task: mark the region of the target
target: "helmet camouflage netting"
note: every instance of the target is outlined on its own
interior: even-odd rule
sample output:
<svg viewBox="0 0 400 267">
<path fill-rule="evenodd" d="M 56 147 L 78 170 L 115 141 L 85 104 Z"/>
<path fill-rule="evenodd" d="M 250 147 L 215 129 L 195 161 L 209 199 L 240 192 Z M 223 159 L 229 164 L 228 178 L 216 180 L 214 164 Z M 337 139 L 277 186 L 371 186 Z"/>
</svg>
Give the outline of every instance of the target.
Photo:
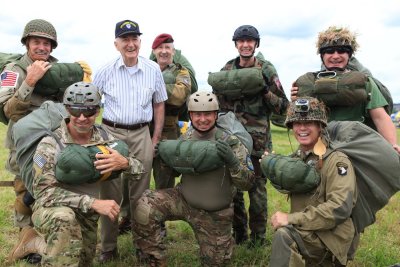
<svg viewBox="0 0 400 267">
<path fill-rule="evenodd" d="M 331 47 L 345 46 L 351 49 L 352 53 L 356 52 L 359 46 L 356 40 L 357 33 L 350 32 L 349 28 L 343 27 L 332 26 L 324 31 L 319 33 L 318 38 L 316 45 L 317 49 L 317 54 L 320 54 L 323 49 Z"/>
<path fill-rule="evenodd" d="M 292 128 L 293 122 L 304 121 L 315 121 L 322 122 L 323 126 L 327 126 L 327 122 L 326 109 L 325 104 L 317 99 L 312 97 L 299 97 L 298 99 L 290 103 L 287 112 L 287 116 L 285 121 L 285 125 L 289 128 Z"/>
</svg>

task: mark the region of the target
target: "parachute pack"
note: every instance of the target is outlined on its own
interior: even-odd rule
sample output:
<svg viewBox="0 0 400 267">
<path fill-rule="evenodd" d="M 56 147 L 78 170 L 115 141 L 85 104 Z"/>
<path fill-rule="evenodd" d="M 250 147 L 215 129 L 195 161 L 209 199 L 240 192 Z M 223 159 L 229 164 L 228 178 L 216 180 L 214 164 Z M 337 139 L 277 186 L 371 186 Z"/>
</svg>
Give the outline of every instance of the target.
<svg viewBox="0 0 400 267">
<path fill-rule="evenodd" d="M 372 76 L 372 74 L 369 70 L 369 69 L 365 67 L 353 56 L 350 60 L 348 64 L 348 68 L 351 70 L 355 70 L 363 73 L 367 76 L 373 79 L 373 80 L 377 85 L 380 91 L 384 97 L 388 104 L 388 106 L 384 108 L 388 114 L 391 115 L 393 111 L 393 100 L 390 92 L 386 86 L 379 81 L 379 80 Z"/>
<path fill-rule="evenodd" d="M 236 136 L 242 143 L 247 149 L 249 154 L 251 155 L 253 148 L 253 140 L 251 136 L 237 118 L 233 112 L 230 111 L 226 113 L 220 113 L 218 114 L 217 125 L 218 126 L 224 129 L 230 133 L 231 134 Z"/>
<path fill-rule="evenodd" d="M 352 217 L 357 233 L 362 232 L 364 228 L 374 223 L 376 219 L 376 213 L 385 206 L 393 195 L 400 190 L 400 157 L 389 142 L 386 141 L 379 133 L 360 122 L 352 121 L 334 121 L 327 124 L 327 130 L 331 139 L 330 148 L 343 152 L 350 158 L 355 171 L 357 184 L 359 192 L 356 204 L 352 212 Z M 327 157 L 329 153 L 323 156 Z"/>
</svg>

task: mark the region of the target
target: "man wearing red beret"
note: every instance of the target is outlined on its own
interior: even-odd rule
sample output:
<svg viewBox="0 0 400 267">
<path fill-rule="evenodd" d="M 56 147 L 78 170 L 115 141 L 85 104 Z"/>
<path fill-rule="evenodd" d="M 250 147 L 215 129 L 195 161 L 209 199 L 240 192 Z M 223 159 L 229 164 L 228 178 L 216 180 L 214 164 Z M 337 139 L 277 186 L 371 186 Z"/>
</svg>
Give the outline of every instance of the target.
<svg viewBox="0 0 400 267">
<path fill-rule="evenodd" d="M 159 65 L 162 72 L 167 91 L 168 97 L 167 101 L 165 103 L 165 114 L 164 127 L 162 133 L 162 139 L 169 139 L 176 140 L 179 136 L 178 118 L 181 107 L 186 105 L 186 100 L 191 92 L 191 83 L 189 71 L 179 63 L 174 63 L 173 58 L 175 53 L 174 40 L 170 34 L 163 33 L 156 37 L 152 45 L 152 51 L 155 56 L 155 60 Z M 159 162 L 155 159 L 153 162 L 153 177 L 154 175 L 156 189 L 172 188 L 175 184 L 175 178 L 172 173 L 168 173 L 161 169 Z"/>
</svg>

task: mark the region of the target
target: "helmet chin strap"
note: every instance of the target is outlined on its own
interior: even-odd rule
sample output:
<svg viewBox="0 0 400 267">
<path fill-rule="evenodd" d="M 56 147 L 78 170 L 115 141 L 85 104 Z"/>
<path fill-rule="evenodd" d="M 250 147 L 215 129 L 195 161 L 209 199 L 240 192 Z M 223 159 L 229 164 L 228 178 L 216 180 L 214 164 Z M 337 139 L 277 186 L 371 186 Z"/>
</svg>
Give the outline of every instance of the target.
<svg viewBox="0 0 400 267">
<path fill-rule="evenodd" d="M 192 124 L 191 126 L 197 131 L 203 134 L 205 134 L 209 132 L 215 128 L 216 127 L 216 123 L 215 121 L 214 125 L 207 130 L 203 131 L 205 130 L 200 130 L 196 127 L 195 127 L 193 123 Z"/>
</svg>

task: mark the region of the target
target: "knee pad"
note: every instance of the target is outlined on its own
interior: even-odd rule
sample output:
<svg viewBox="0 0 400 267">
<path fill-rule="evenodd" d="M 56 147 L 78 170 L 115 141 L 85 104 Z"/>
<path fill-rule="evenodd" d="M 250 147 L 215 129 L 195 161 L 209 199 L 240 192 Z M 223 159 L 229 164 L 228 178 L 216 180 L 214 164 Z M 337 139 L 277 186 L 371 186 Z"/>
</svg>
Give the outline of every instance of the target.
<svg viewBox="0 0 400 267">
<path fill-rule="evenodd" d="M 137 223 L 142 225 L 146 225 L 149 223 L 149 219 L 151 207 L 148 201 L 148 198 L 144 196 L 142 196 L 137 202 L 137 204 L 134 213 L 134 218 Z"/>
</svg>

